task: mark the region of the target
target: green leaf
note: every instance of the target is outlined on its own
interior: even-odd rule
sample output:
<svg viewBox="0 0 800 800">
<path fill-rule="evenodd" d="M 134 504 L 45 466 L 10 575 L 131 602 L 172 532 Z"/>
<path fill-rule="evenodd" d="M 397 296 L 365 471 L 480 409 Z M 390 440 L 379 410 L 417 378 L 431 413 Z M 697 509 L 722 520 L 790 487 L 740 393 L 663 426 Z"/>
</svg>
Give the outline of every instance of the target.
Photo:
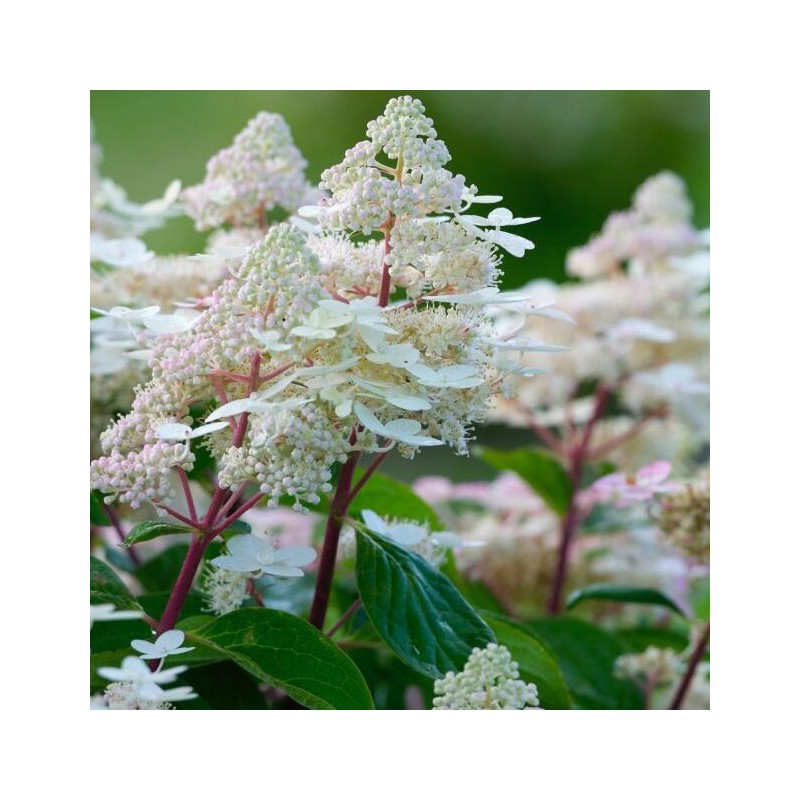
<svg viewBox="0 0 800 800">
<path fill-rule="evenodd" d="M 381 645 L 379 648 L 358 648 L 348 649 L 348 653 L 361 671 L 371 689 L 377 710 L 407 710 L 411 702 L 413 708 L 431 709 L 433 704 L 433 679 L 422 675 L 399 660 L 396 656 Z"/>
<path fill-rule="evenodd" d="M 505 610 L 490 589 L 482 581 L 470 579 L 461 574 L 457 566 L 453 552 L 449 549 L 445 554 L 444 560 L 440 567 L 440 571 L 448 578 L 471 606 L 481 612 L 486 611 L 503 616 Z"/>
<path fill-rule="evenodd" d="M 166 535 L 181 533 L 191 533 L 193 528 L 180 524 L 169 521 L 157 520 L 149 520 L 136 525 L 130 532 L 123 543 L 124 546 L 129 547 L 137 543 L 151 540 Z"/>
<path fill-rule="evenodd" d="M 268 707 L 264 696 L 253 677 L 232 661 L 225 661 L 191 668 L 179 677 L 181 685 L 190 685 L 210 709 L 217 710 L 264 710 Z M 176 708 L 180 710 L 187 707 L 185 703 L 177 703 Z"/>
<path fill-rule="evenodd" d="M 697 619 L 707 621 L 710 617 L 710 581 L 708 577 L 705 577 L 696 582 L 693 586 L 690 593 L 690 600 L 694 614 Z"/>
<path fill-rule="evenodd" d="M 621 642 L 605 631 L 582 620 L 570 617 L 553 617 L 535 622 L 524 627 L 546 643 L 557 659 L 577 707 L 583 709 L 643 709 L 643 697 L 639 689 L 630 682 L 614 677 L 614 661 L 626 651 Z"/>
<path fill-rule="evenodd" d="M 90 603 L 94 605 L 112 603 L 117 609 L 126 610 L 142 610 L 141 606 L 126 586 L 108 565 L 91 555 L 90 560 Z"/>
<path fill-rule="evenodd" d="M 168 548 L 135 570 L 134 575 L 148 592 L 157 592 L 173 588 L 185 559 L 189 546 L 185 544 L 179 544 Z"/>
<path fill-rule="evenodd" d="M 485 613 L 484 617 L 496 635 L 498 643 L 507 647 L 514 661 L 518 662 L 521 680 L 537 684 L 541 708 L 554 710 L 572 709 L 574 705 L 570 692 L 556 657 L 545 643 L 534 634 L 513 621 Z"/>
<path fill-rule="evenodd" d="M 559 460 L 549 451 L 539 448 L 526 448 L 507 451 L 482 447 L 476 449 L 477 455 L 489 464 L 499 470 L 509 470 L 515 472 L 529 484 L 555 512 L 561 516 L 565 514 L 572 497 L 572 481 Z"/>
<path fill-rule="evenodd" d="M 409 665 L 423 674 L 437 679 L 450 670 L 461 671 L 474 647 L 483 647 L 496 640 L 491 630 L 467 603 L 448 578 L 432 567 L 421 557 L 379 535 L 357 532 L 357 553 L 356 574 L 359 591 L 366 612 L 377 633 L 390 649 Z"/>
<path fill-rule="evenodd" d="M 222 533 L 223 538 L 228 538 L 228 535 L 243 535 L 252 533 L 252 529 L 251 525 L 241 519 L 237 519 L 230 523 L 226 529 Z"/>
<path fill-rule="evenodd" d="M 148 640 L 152 638 L 152 632 L 150 626 L 142 620 L 115 620 L 93 622 L 90 633 L 90 649 L 92 654 L 99 654 L 111 651 L 127 650 L 126 655 L 132 655 L 136 654 L 130 646 L 130 642 L 134 639 L 143 639 Z M 112 664 L 113 667 L 119 664 Z"/>
<path fill-rule="evenodd" d="M 350 658 L 324 634 L 306 622 L 293 615 L 272 609 L 258 608 L 233 611 L 199 628 L 187 631 L 186 640 L 192 644 L 201 644 L 226 656 L 260 680 L 285 692 L 298 702 L 312 709 L 373 709 L 372 699 L 364 678 Z"/>
<path fill-rule="evenodd" d="M 615 631 L 615 636 L 629 652 L 642 652 L 652 646 L 664 649 L 671 649 L 677 653 L 682 653 L 689 646 L 689 638 L 686 633 L 671 629 L 638 627 Z"/>
<path fill-rule="evenodd" d="M 97 490 L 93 490 L 90 495 L 90 522 L 92 525 L 107 526 L 111 524 L 110 520 L 105 510 L 105 505 L 102 494 Z"/>
<path fill-rule="evenodd" d="M 138 598 L 147 614 L 158 620 L 164 613 L 172 590 L 149 593 Z M 192 617 L 203 614 L 207 601 L 206 597 L 199 592 L 193 590 L 188 593 L 181 610 L 181 618 Z"/>
<path fill-rule="evenodd" d="M 424 501 L 417 496 L 407 485 L 379 473 L 374 473 L 349 506 L 349 514 L 360 520 L 360 512 L 366 509 L 372 510 L 381 517 L 411 520 L 418 522 L 427 522 L 432 530 L 442 530 L 443 527 L 435 511 Z M 364 470 L 355 470 L 354 485 L 363 474 Z"/>
<path fill-rule="evenodd" d="M 684 617 L 686 613 L 672 600 L 660 591 L 655 589 L 606 583 L 599 583 L 590 585 L 574 591 L 566 598 L 566 608 L 570 610 L 586 600 L 603 600 L 612 602 L 645 604 L 666 607 Z"/>
</svg>

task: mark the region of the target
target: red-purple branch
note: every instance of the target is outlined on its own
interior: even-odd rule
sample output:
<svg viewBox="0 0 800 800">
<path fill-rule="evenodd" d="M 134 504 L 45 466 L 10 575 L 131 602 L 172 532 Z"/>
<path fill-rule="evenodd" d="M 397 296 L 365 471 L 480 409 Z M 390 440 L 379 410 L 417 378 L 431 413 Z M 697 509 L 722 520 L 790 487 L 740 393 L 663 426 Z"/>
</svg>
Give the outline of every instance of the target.
<svg viewBox="0 0 800 800">
<path fill-rule="evenodd" d="M 390 268 L 387 262 L 387 258 L 391 251 L 391 231 L 394 225 L 395 219 L 391 214 L 386 223 L 384 231 L 384 247 L 383 270 L 378 302 L 380 307 L 385 307 L 388 305 L 391 288 L 391 277 L 389 272 Z"/>
<path fill-rule="evenodd" d="M 693 651 L 685 673 L 670 705 L 670 710 L 680 710 L 690 687 L 693 678 L 706 649 L 710 636 L 710 621 L 706 625 Z"/>
<path fill-rule="evenodd" d="M 193 519 L 189 518 L 173 509 L 162 507 L 167 513 L 193 527 L 198 533 L 193 537 L 177 580 L 173 588 L 164 613 L 158 625 L 157 633 L 160 634 L 174 627 L 201 563 L 205 550 L 219 532 L 264 496 L 260 493 L 224 519 L 223 510 L 230 508 L 231 490 L 217 486 L 207 512 L 201 520 L 197 519 L 190 493 L 186 496 Z M 257 353 L 252 357 L 250 373 L 248 380 L 248 392 L 253 393 L 264 378 L 260 375 L 261 355 Z M 243 443 L 247 428 L 249 415 L 245 412 L 240 415 L 235 427 L 232 443 L 234 447 L 240 447 Z M 184 483 L 185 474 L 182 479 L 185 492 L 188 488 L 188 481 Z"/>
<path fill-rule="evenodd" d="M 563 593 L 567 575 L 570 550 L 580 519 L 580 513 L 577 503 L 577 496 L 580 490 L 583 471 L 590 445 L 594 427 L 603 414 L 610 395 L 610 389 L 602 385 L 597 390 L 593 414 L 586 424 L 578 443 L 568 452 L 568 468 L 571 485 L 571 491 L 569 503 L 561 524 L 561 535 L 558 561 L 551 588 L 547 609 L 549 614 L 559 614 L 563 606 Z"/>
<path fill-rule="evenodd" d="M 360 451 L 353 451 L 340 472 L 335 493 L 331 503 L 327 521 L 323 546 L 318 571 L 316 587 L 309 618 L 311 624 L 322 630 L 330 596 L 340 533 L 342 525 L 342 518 L 346 513 L 350 501 L 352 481 L 358 460 L 360 456 Z"/>
</svg>

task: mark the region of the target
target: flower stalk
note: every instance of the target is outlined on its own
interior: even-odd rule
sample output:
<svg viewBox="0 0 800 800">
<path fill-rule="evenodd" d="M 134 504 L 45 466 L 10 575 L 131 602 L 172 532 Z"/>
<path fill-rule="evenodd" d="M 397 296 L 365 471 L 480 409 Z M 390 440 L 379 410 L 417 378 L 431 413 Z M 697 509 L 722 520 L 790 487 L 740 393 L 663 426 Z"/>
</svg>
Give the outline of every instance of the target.
<svg viewBox="0 0 800 800">
<path fill-rule="evenodd" d="M 315 591 L 309 618 L 311 624 L 322 631 L 329 601 L 342 522 L 351 501 L 351 490 L 353 477 L 360 455 L 360 451 L 353 451 L 341 471 L 334 496 L 329 510 Z"/>
</svg>

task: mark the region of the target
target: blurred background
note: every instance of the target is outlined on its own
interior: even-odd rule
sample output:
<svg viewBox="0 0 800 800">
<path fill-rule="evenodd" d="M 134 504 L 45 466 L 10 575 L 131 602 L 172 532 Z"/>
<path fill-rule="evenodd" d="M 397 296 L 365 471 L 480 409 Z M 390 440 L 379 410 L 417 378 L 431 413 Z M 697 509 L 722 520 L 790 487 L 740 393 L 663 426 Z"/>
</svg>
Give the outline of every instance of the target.
<svg viewBox="0 0 800 800">
<path fill-rule="evenodd" d="M 541 216 L 541 221 L 519 231 L 537 243 L 522 260 L 506 256 L 504 288 L 512 288 L 537 277 L 563 281 L 565 253 L 597 232 L 610 211 L 626 209 L 637 186 L 649 176 L 667 168 L 684 178 L 695 207 L 695 225 L 705 228 L 709 223 L 709 92 L 701 91 L 434 91 L 403 89 L 383 91 L 92 91 L 91 108 L 96 140 L 103 149 L 102 173 L 126 189 L 131 199 L 140 202 L 160 196 L 169 181 L 178 177 L 186 187 L 204 179 L 206 160 L 223 147 L 261 110 L 283 114 L 292 129 L 295 141 L 309 163 L 308 178 L 314 183 L 323 169 L 341 160 L 345 149 L 365 138 L 366 123 L 381 113 L 388 98 L 407 93 L 421 99 L 453 158 L 447 167 L 478 186 L 482 193 L 503 195 L 503 204 L 519 216 Z M 424 453 L 424 465 L 399 459 L 386 470 L 406 479 L 437 470 L 463 480 L 488 477 L 492 471 L 476 459 L 459 458 L 449 453 Z M 201 251 L 205 241 L 188 218 L 170 220 L 166 227 L 143 237 L 158 254 Z M 478 430 L 478 441 L 519 446 L 523 431 Z"/>
</svg>

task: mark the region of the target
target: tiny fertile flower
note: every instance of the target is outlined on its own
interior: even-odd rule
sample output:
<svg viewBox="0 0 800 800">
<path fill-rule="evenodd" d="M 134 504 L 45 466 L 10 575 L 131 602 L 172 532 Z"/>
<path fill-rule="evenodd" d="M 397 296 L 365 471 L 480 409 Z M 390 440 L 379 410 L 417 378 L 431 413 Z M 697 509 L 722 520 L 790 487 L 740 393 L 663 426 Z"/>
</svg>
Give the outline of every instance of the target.
<svg viewBox="0 0 800 800">
<path fill-rule="evenodd" d="M 597 502 L 612 502 L 616 508 L 623 508 L 652 499 L 657 494 L 673 492 L 679 488 L 678 484 L 671 482 L 665 482 L 671 470 L 671 464 L 667 461 L 657 461 L 642 468 L 634 475 L 619 473 L 615 473 L 602 477 L 589 487 L 589 494 Z"/>
<path fill-rule="evenodd" d="M 130 645 L 142 654 L 138 658 L 145 659 L 163 659 L 168 656 L 181 654 L 196 649 L 193 647 L 181 647 L 185 637 L 184 632 L 177 630 L 171 630 L 163 633 L 156 639 L 155 643 L 151 643 L 144 640 L 133 640 Z"/>
<path fill-rule="evenodd" d="M 228 555 L 216 557 L 210 563 L 220 568 L 236 572 L 251 573 L 255 578 L 264 575 L 272 575 L 278 577 L 302 577 L 304 571 L 299 568 L 314 561 L 318 555 L 312 547 L 295 547 L 276 549 L 268 539 L 253 535 L 252 534 L 233 536 L 227 543 Z"/>
</svg>

